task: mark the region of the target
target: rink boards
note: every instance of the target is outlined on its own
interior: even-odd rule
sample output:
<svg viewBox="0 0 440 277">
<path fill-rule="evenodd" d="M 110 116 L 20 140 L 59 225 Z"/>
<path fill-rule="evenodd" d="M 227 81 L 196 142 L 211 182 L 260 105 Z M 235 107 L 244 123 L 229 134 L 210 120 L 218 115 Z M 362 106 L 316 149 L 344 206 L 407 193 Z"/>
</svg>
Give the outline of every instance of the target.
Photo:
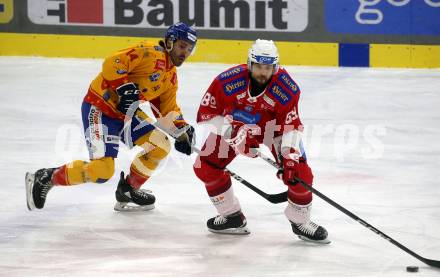
<svg viewBox="0 0 440 277">
<path fill-rule="evenodd" d="M 281 41 L 277 43 L 280 53 L 282 65 L 336 66 L 379 67 L 436 68 L 440 67 L 440 46 L 436 45 L 375 44 L 363 43 L 327 43 L 305 42 L 293 42 Z M 35 34 L 9 33 L 0 33 L 0 55 L 13 56 L 34 56 L 57 57 L 90 58 L 102 58 L 116 49 L 123 49 L 144 39 L 137 37 L 69 35 Z M 222 63 L 246 63 L 247 51 L 253 41 L 247 40 L 232 40 L 200 39 L 195 53 L 189 60 L 193 62 Z M 144 38 L 148 40 L 159 40 L 159 38 Z"/>
</svg>

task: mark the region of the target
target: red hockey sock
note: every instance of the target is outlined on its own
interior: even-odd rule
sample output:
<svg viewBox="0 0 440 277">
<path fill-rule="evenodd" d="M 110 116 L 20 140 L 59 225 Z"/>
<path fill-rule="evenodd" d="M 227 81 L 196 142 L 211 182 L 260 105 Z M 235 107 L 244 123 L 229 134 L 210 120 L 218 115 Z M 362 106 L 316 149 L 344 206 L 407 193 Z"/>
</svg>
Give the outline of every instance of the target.
<svg viewBox="0 0 440 277">
<path fill-rule="evenodd" d="M 67 169 L 66 165 L 63 165 L 55 170 L 52 176 L 52 183 L 55 185 L 64 186 L 68 186 L 70 185 L 68 181 L 67 174 Z"/>
<path fill-rule="evenodd" d="M 127 181 L 130 185 L 131 187 L 135 189 L 139 189 L 149 178 L 148 176 L 144 176 L 137 172 L 131 167 L 130 169 L 130 173 L 127 177 Z"/>
</svg>

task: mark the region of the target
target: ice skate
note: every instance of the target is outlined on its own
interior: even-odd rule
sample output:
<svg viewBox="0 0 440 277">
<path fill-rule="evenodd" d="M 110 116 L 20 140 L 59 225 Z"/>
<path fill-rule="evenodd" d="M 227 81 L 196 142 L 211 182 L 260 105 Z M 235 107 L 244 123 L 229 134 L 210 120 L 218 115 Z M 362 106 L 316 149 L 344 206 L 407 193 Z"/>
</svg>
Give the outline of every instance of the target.
<svg viewBox="0 0 440 277">
<path fill-rule="evenodd" d="M 310 220 L 311 209 L 312 207 L 311 203 L 304 205 L 299 205 L 289 201 L 289 203 L 285 210 L 285 213 L 291 224 L 292 229 L 293 233 L 297 235 L 301 239 L 305 241 L 321 244 L 329 244 L 331 241 L 327 239 L 328 234 L 325 228 L 315 223 Z"/>
<path fill-rule="evenodd" d="M 311 221 L 309 221 L 303 224 L 298 224 L 291 222 L 290 221 L 293 233 L 295 234 L 301 239 L 305 241 L 322 244 L 329 244 L 331 241 L 327 239 L 328 235 L 327 231 L 324 227 L 320 226 L 315 223 Z"/>
<path fill-rule="evenodd" d="M 151 191 L 140 189 L 133 189 L 128 183 L 124 177 L 124 172 L 121 172 L 120 179 L 115 195 L 117 201 L 114 207 L 114 210 L 119 211 L 145 211 L 149 210 L 154 209 L 155 197 L 151 194 Z"/>
<path fill-rule="evenodd" d="M 251 233 L 246 227 L 247 222 L 245 217 L 241 211 L 240 211 L 233 214 L 226 216 L 219 215 L 208 220 L 207 223 L 208 230 L 214 233 L 228 234 L 241 235 L 246 235 Z"/>
<path fill-rule="evenodd" d="M 51 179 L 55 168 L 44 168 L 35 172 L 35 174 L 30 173 L 26 173 L 25 180 L 26 194 L 27 204 L 28 210 L 41 209 L 43 208 L 46 200 L 47 195 L 49 191 L 53 186 Z"/>
</svg>

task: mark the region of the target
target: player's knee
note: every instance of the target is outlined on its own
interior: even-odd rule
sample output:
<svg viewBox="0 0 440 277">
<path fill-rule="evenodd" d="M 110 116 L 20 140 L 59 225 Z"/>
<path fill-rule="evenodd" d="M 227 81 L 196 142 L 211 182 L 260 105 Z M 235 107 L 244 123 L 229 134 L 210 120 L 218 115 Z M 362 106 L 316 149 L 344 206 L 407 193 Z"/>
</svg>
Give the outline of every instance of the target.
<svg viewBox="0 0 440 277">
<path fill-rule="evenodd" d="M 89 178 L 91 182 L 99 183 L 103 183 L 107 181 L 113 176 L 115 169 L 114 163 L 114 159 L 111 157 L 104 157 L 104 158 L 93 160 L 89 163 L 87 167 L 87 171 Z"/>
<path fill-rule="evenodd" d="M 160 163 L 168 154 L 171 146 L 167 138 L 162 138 L 160 145 L 146 144 L 143 144 L 144 151 L 141 153 L 134 159 L 133 164 L 139 171 L 148 176 L 151 176 L 153 171 L 157 168 Z"/>
<path fill-rule="evenodd" d="M 193 169 L 196 176 L 207 185 L 217 185 L 225 183 L 229 180 L 229 176 L 223 169 L 217 168 L 207 163 L 200 159 L 200 157 L 201 156 L 197 157 L 196 161 L 193 166 Z"/>
<path fill-rule="evenodd" d="M 171 144 L 167 136 L 163 133 L 154 129 L 153 131 L 146 135 L 138 139 L 135 144 L 141 146 L 147 153 L 151 157 L 155 159 L 160 160 L 164 159 L 169 153 L 171 149 Z"/>
<path fill-rule="evenodd" d="M 154 149 L 150 151 L 149 155 L 156 160 L 160 160 L 159 161 L 165 158 L 169 153 L 171 149 L 171 144 L 169 140 L 165 135 L 164 137 L 159 145 L 155 145 Z"/>
<path fill-rule="evenodd" d="M 193 166 L 193 169 L 195 174 L 198 178 L 204 182 L 205 182 L 206 179 L 208 174 L 207 173 L 207 168 L 209 165 L 201 161 L 200 156 L 198 156 Z"/>
<path fill-rule="evenodd" d="M 207 191 L 208 195 L 212 197 L 223 193 L 228 190 L 231 186 L 231 182 L 230 175 L 224 170 L 214 167 L 207 163 L 202 162 L 201 163 L 199 157 L 193 167 L 194 171 L 196 175 L 204 184 Z"/>
<path fill-rule="evenodd" d="M 155 170 L 162 160 L 166 157 L 167 153 L 165 153 L 162 149 L 158 148 L 154 148 L 148 152 L 138 155 L 138 156 L 133 162 L 134 165 L 138 168 L 144 168 L 144 170 L 139 170 L 139 171 L 144 173 L 147 175 L 151 175 L 152 173 L 148 171 L 152 171 Z"/>
</svg>

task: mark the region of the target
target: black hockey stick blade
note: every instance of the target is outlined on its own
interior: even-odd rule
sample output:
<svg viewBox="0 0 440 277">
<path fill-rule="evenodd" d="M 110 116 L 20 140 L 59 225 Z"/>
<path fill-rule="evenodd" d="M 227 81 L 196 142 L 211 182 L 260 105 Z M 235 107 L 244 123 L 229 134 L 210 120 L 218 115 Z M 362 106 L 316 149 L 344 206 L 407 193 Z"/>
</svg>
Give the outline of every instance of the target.
<svg viewBox="0 0 440 277">
<path fill-rule="evenodd" d="M 440 268 L 440 261 L 438 260 L 434 260 L 421 257 L 422 258 L 421 261 L 422 261 L 426 264 L 433 267 Z"/>
<path fill-rule="evenodd" d="M 268 197 L 266 199 L 270 202 L 274 204 L 283 203 L 287 201 L 287 191 L 284 192 L 276 194 L 268 194 Z"/>
<path fill-rule="evenodd" d="M 287 191 L 281 193 L 275 194 L 269 194 L 264 192 L 247 181 L 240 176 L 228 169 L 226 169 L 232 177 L 244 185 L 264 198 L 270 202 L 274 204 L 282 203 L 287 201 Z"/>
</svg>

